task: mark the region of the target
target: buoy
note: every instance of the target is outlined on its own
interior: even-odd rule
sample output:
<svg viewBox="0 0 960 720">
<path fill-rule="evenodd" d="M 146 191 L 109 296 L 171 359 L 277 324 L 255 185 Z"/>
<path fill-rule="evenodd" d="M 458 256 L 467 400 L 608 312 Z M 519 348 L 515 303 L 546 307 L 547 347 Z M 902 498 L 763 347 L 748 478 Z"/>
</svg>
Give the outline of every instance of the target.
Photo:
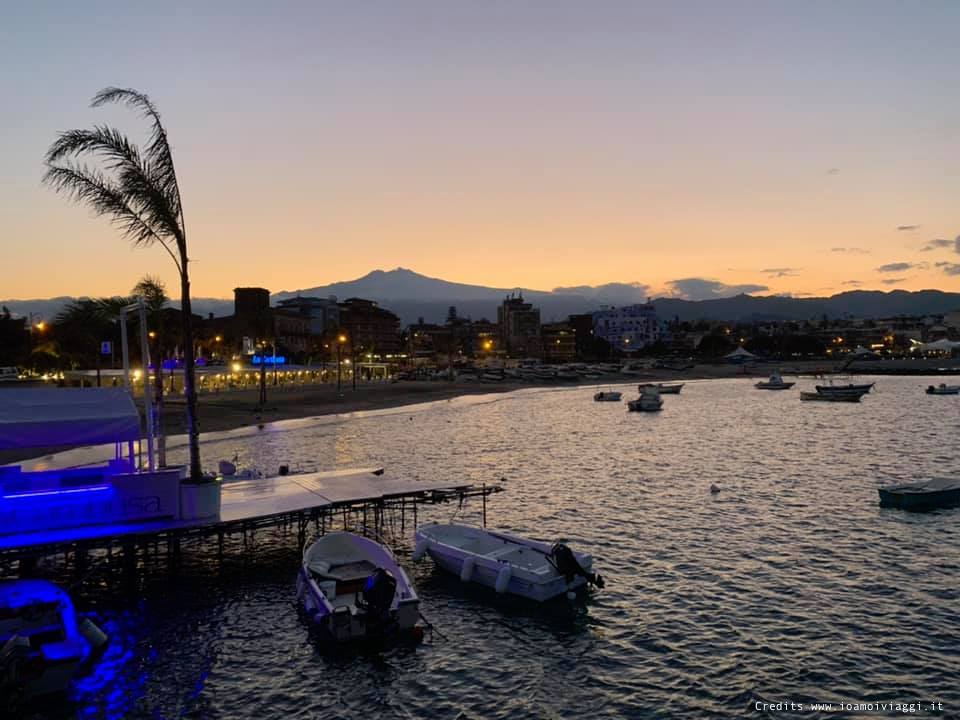
<svg viewBox="0 0 960 720">
<path fill-rule="evenodd" d="M 720 492 L 720 488 L 715 484 L 711 484 L 710 488 L 710 492 L 713 494 L 719 493 Z"/>
<path fill-rule="evenodd" d="M 497 593 L 502 593 L 506 592 L 512 573 L 512 567 L 508 564 L 503 565 L 498 573 L 495 583 L 495 589 Z"/>
<path fill-rule="evenodd" d="M 475 565 L 475 560 L 471 557 L 467 557 L 464 562 L 461 569 L 460 578 L 462 582 L 469 582 L 472 577 Z"/>
<path fill-rule="evenodd" d="M 426 538 L 421 538 L 417 543 L 413 554 L 412 559 L 416 562 L 420 561 L 423 557 L 426 552 L 429 543 Z"/>
</svg>

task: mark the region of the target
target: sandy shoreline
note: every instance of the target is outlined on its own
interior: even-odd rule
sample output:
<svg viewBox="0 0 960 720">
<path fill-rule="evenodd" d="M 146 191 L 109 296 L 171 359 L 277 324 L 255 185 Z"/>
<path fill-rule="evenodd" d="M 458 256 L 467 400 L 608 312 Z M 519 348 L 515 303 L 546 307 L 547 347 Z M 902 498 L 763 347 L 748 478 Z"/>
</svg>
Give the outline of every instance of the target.
<svg viewBox="0 0 960 720">
<path fill-rule="evenodd" d="M 577 382 L 559 382 L 551 383 L 514 381 L 492 382 L 466 381 L 412 381 L 360 384 L 355 390 L 346 383 L 338 393 L 335 385 L 299 386 L 268 386 L 266 406 L 258 407 L 258 390 L 243 390 L 201 395 L 199 399 L 200 432 L 206 433 L 223 431 L 284 420 L 385 409 L 472 395 L 508 392 L 528 388 L 550 388 L 691 380 L 764 377 L 778 366 L 770 364 L 747 366 L 724 364 L 699 364 L 686 370 L 654 369 L 635 374 L 610 374 L 597 378 L 584 378 Z M 960 372 L 960 360 L 860 363 L 849 372 L 861 374 L 938 374 L 943 371 Z M 165 397 L 162 419 L 164 431 L 168 436 L 186 434 L 183 397 Z M 785 375 L 812 374 L 832 371 L 831 366 L 823 361 L 811 361 L 780 365 Z M 40 448 L 27 450 L 0 451 L 0 465 L 48 455 L 60 448 Z"/>
</svg>

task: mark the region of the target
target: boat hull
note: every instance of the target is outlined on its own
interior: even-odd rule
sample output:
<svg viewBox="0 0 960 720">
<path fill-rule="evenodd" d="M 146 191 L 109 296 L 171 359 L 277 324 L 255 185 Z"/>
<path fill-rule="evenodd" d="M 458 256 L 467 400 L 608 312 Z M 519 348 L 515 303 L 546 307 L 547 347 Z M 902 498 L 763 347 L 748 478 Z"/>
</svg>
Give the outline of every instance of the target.
<svg viewBox="0 0 960 720">
<path fill-rule="evenodd" d="M 835 394 L 837 395 L 805 392 L 801 392 L 800 399 L 804 401 L 844 402 L 859 402 L 862 394 Z"/>
<path fill-rule="evenodd" d="M 755 388 L 765 390 L 787 390 L 793 387 L 796 383 L 792 382 L 787 382 L 776 384 L 764 382 L 759 382 L 755 384 Z"/>
<path fill-rule="evenodd" d="M 500 533 L 490 533 L 471 528 L 462 528 L 474 531 L 478 537 L 483 536 L 492 544 L 501 543 L 502 552 L 492 557 L 447 542 L 431 534 L 431 528 L 444 527 L 427 525 L 417 530 L 415 538 L 418 549 L 422 547 L 440 569 L 460 577 L 462 581 L 483 586 L 498 592 L 525 598 L 537 602 L 545 602 L 584 586 L 587 580 L 577 575 L 569 582 L 551 567 L 536 569 L 503 559 L 505 555 L 517 556 L 527 553 L 526 558 L 537 557 L 541 565 L 547 565 L 551 545 Z M 577 560 L 588 573 L 592 570 L 592 558 L 588 555 L 575 553 Z M 509 580 L 505 586 L 498 587 L 498 579 L 502 578 L 505 567 L 509 567 Z"/>
<path fill-rule="evenodd" d="M 919 483 L 878 488 L 881 507 L 886 507 L 920 511 L 951 507 L 960 506 L 960 480 L 956 480 L 939 478 Z"/>
</svg>

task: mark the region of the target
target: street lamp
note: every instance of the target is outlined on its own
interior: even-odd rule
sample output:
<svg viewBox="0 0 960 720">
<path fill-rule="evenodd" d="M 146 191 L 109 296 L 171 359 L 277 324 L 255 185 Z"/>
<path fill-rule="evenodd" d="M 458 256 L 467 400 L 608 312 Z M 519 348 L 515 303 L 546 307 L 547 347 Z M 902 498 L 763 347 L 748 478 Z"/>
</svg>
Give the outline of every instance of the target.
<svg viewBox="0 0 960 720">
<path fill-rule="evenodd" d="M 347 339 L 345 335 L 341 334 L 338 336 L 337 351 L 337 386 L 338 394 L 341 390 L 341 379 L 342 363 L 341 358 L 342 348 Z"/>
</svg>

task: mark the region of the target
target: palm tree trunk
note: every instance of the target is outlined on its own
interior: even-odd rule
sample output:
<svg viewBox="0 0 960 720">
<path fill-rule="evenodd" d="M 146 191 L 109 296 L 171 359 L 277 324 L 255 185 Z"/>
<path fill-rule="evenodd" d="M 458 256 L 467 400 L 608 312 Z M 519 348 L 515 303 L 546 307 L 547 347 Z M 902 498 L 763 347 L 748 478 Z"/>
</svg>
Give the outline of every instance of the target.
<svg viewBox="0 0 960 720">
<path fill-rule="evenodd" d="M 195 383 L 195 366 L 190 289 L 186 252 L 181 251 L 181 306 L 184 360 L 184 384 L 186 403 L 187 430 L 189 445 L 189 476 L 191 480 L 199 482 L 202 478 L 202 470 L 200 461 L 197 398 Z"/>
</svg>

